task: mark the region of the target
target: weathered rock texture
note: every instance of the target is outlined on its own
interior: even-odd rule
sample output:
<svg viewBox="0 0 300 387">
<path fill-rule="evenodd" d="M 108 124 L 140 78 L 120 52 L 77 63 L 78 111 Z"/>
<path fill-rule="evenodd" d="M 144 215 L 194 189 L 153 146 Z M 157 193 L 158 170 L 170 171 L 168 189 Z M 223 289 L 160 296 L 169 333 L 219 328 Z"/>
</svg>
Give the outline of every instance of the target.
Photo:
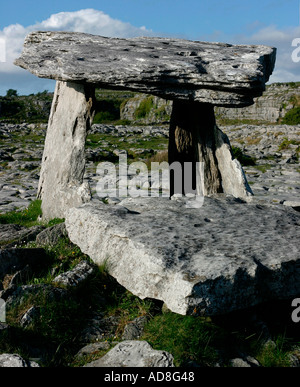
<svg viewBox="0 0 300 387">
<path fill-rule="evenodd" d="M 73 269 L 67 272 L 65 272 L 57 276 L 53 281 L 55 284 L 69 288 L 77 288 L 81 286 L 89 280 L 90 280 L 95 273 L 95 269 L 96 269 L 95 265 L 92 265 L 85 261 L 82 261 Z"/>
<path fill-rule="evenodd" d="M 40 366 L 36 363 L 36 362 L 24 360 L 22 357 L 16 354 L 4 354 L 0 355 L 0 368 L 36 368 Z"/>
<path fill-rule="evenodd" d="M 180 162 L 182 173 L 180 180 L 180 172 L 175 171 L 174 175 L 170 175 L 170 186 L 171 196 L 175 193 L 182 193 L 186 194 L 195 191 L 199 195 L 204 196 L 208 196 L 212 194 L 224 192 L 238 197 L 245 198 L 253 194 L 248 184 L 242 168 L 238 160 L 234 160 L 231 151 L 230 143 L 228 138 L 216 125 L 213 107 L 211 104 L 207 104 L 191 103 L 179 101 L 174 101 L 170 125 L 169 150 L 169 163 Z M 194 169 L 194 173 L 186 173 L 185 168 L 189 163 Z"/>
<path fill-rule="evenodd" d="M 247 120 L 265 123 L 275 123 L 285 117 L 286 113 L 295 107 L 299 107 L 300 84 L 292 83 L 276 83 L 266 86 L 266 90 L 262 96 L 254 98 L 254 104 L 250 106 L 242 108 L 237 108 L 215 107 L 216 118 L 222 120 L 226 119 L 235 121 L 240 120 Z M 169 122 L 172 110 L 172 101 L 169 101 L 155 97 L 151 101 L 150 97 L 144 94 L 137 94 L 122 105 L 121 112 L 121 119 L 129 120 L 135 123 L 150 125 L 154 123 L 162 123 Z M 144 115 L 140 115 L 141 107 L 146 105 L 148 100 L 149 111 L 145 111 Z"/>
<path fill-rule="evenodd" d="M 57 32 L 34 32 L 26 37 L 23 54 L 16 60 L 15 64 L 28 70 L 39 77 L 55 79 L 61 81 L 68 82 L 89 83 L 106 87 L 129 89 L 160 96 L 169 99 L 177 99 L 190 100 L 222 106 L 244 106 L 249 105 L 253 102 L 253 98 L 261 95 L 274 67 L 276 50 L 267 46 L 239 45 L 233 45 L 218 43 L 195 42 L 177 39 L 151 38 L 117 39 L 79 33 Z"/>
<path fill-rule="evenodd" d="M 185 208 L 185 203 L 156 198 L 152 199 L 125 199 L 121 205 L 110 206 L 98 202 L 86 204 L 80 208 L 68 210 L 66 225 L 71 240 L 76 244 L 98 264 L 106 262 L 111 275 L 130 291 L 141 298 L 154 298 L 164 301 L 169 309 L 179 314 L 210 315 L 219 315 L 253 306 L 271 300 L 300 296 L 300 277 L 299 264 L 300 260 L 299 239 L 300 213 L 284 207 L 264 206 L 244 203 L 236 199 L 205 198 L 203 207 L 196 209 Z"/>
<path fill-rule="evenodd" d="M 129 340 L 118 344 L 103 357 L 100 359 L 87 364 L 85 367 L 158 367 L 174 367 L 173 356 L 167 352 L 155 350 L 145 341 L 129 341 Z"/>
<path fill-rule="evenodd" d="M 93 92 L 86 86 L 68 82 L 57 82 L 54 98 L 50 115 L 42 163 L 38 193 L 38 198 L 42 199 L 43 219 L 63 218 L 65 209 L 73 206 L 77 206 L 90 200 L 91 198 L 89 187 L 83 180 L 85 169 L 85 155 L 84 151 L 87 131 L 92 123 L 93 113 L 92 107 L 93 99 Z"/>
<path fill-rule="evenodd" d="M 144 94 L 136 94 L 135 96 L 126 101 L 121 105 L 120 112 L 120 118 L 124 120 L 128 120 L 137 124 L 148 125 L 155 124 L 155 125 L 169 122 L 171 117 L 172 109 L 173 104 L 171 100 L 166 100 L 155 96 L 151 96 Z"/>
<path fill-rule="evenodd" d="M 262 96 L 254 99 L 254 104 L 250 106 L 241 109 L 237 108 L 229 109 L 220 107 L 216 107 L 215 111 L 217 118 L 233 120 L 251 120 L 264 122 L 275 123 L 284 118 L 285 114 L 293 108 L 299 106 L 299 101 L 300 85 L 293 83 L 284 83 L 280 84 L 273 84 L 266 87 L 266 90 Z M 126 119 L 125 115 L 123 118 Z"/>
</svg>

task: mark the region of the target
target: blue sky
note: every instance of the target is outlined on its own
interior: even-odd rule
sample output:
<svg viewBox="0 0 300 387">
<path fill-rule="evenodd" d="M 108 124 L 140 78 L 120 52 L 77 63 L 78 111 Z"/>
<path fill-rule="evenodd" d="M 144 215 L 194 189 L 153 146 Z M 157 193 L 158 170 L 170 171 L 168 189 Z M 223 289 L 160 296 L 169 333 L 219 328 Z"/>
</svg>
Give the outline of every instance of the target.
<svg viewBox="0 0 300 387">
<path fill-rule="evenodd" d="M 217 41 L 240 44 L 267 44 L 278 48 L 276 67 L 270 82 L 300 81 L 300 63 L 294 63 L 291 59 L 292 49 L 291 45 L 293 38 L 300 38 L 299 0 L 254 0 L 250 1 L 238 0 L 229 0 L 225 1 L 213 0 L 206 1 L 200 0 L 104 0 L 100 1 L 90 0 L 83 1 L 75 0 L 70 1 L 62 0 L 43 1 L 29 0 L 1 1 L 0 8 L 0 42 L 6 41 L 6 63 L 0 62 L 0 95 L 4 95 L 7 89 L 12 88 L 17 89 L 21 95 L 46 89 L 53 91 L 55 81 L 41 80 L 31 75 L 24 70 L 16 68 L 13 64 L 14 59 L 20 54 L 25 36 L 33 30 L 63 30 L 87 32 L 106 36 L 127 37 L 146 35 L 164 36 L 207 41 Z"/>
</svg>

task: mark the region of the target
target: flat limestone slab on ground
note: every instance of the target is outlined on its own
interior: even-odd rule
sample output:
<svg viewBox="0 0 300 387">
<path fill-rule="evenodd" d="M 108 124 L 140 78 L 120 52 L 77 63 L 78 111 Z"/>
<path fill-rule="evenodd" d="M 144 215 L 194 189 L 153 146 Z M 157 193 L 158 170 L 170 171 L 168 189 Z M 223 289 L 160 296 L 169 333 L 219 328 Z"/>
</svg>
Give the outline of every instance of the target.
<svg viewBox="0 0 300 387">
<path fill-rule="evenodd" d="M 202 208 L 187 208 L 185 201 L 178 202 L 164 198 L 129 198 L 117 205 L 106 205 L 98 201 L 93 201 L 78 208 L 69 209 L 66 218 L 66 226 L 70 239 L 76 244 L 98 264 L 106 262 L 110 273 L 118 282 L 140 298 L 152 298 L 164 301 L 169 309 L 179 314 L 208 315 L 218 315 L 249 307 L 274 299 L 283 299 L 300 295 L 300 250 L 299 246 L 300 224 L 300 214 L 286 206 L 273 206 L 253 204 L 219 194 L 218 198 L 206 197 Z"/>
</svg>

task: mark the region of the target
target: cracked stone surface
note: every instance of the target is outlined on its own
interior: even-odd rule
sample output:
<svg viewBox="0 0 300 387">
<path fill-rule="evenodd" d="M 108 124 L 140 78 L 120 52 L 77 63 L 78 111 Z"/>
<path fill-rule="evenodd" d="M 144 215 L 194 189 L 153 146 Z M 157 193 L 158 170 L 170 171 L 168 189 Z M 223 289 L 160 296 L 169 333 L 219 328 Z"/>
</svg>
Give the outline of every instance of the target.
<svg viewBox="0 0 300 387">
<path fill-rule="evenodd" d="M 276 49 L 268 46 L 242 45 L 234 45 L 219 43 L 197 42 L 179 39 L 157 38 L 146 38 L 118 39 L 80 33 L 60 32 L 33 32 L 27 36 L 21 57 L 16 60 L 15 64 L 30 71 L 38 77 L 54 79 L 61 81 L 93 84 L 108 88 L 114 87 L 148 93 L 167 99 L 177 99 L 210 103 L 220 106 L 247 106 L 253 104 L 253 98 L 261 95 L 275 65 Z"/>
<path fill-rule="evenodd" d="M 179 314 L 208 315 L 218 315 L 253 306 L 271 300 L 293 297 L 300 295 L 300 260 L 299 239 L 300 214 L 294 210 L 285 206 L 260 205 L 256 203 L 246 203 L 240 200 L 220 195 L 216 198 L 205 198 L 203 206 L 197 209 L 187 208 L 185 200 L 170 200 L 163 198 L 129 198 L 116 205 L 108 205 L 94 201 L 79 208 L 68 210 L 66 218 L 66 226 L 70 239 L 97 264 L 107 263 L 110 274 L 116 278 L 118 282 L 140 298 L 152 298 L 164 301 L 169 309 Z"/>
<path fill-rule="evenodd" d="M 169 352 L 154 350 L 146 341 L 132 341 L 128 340 L 118 344 L 100 359 L 87 364 L 84 367 L 157 367 L 174 367 L 173 357 Z"/>
</svg>

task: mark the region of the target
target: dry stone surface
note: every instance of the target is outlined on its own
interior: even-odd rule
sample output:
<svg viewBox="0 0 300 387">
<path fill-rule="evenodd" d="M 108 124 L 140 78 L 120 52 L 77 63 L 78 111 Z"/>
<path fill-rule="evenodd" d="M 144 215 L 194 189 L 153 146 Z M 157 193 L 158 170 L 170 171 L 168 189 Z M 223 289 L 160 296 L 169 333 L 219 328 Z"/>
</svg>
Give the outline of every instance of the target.
<svg viewBox="0 0 300 387">
<path fill-rule="evenodd" d="M 155 95 L 169 99 L 177 99 L 207 103 L 223 106 L 244 106 L 253 104 L 253 98 L 262 94 L 275 65 L 276 49 L 265 46 L 243 45 L 234 45 L 219 43 L 195 42 L 177 39 L 155 38 L 116 39 L 80 33 L 58 32 L 32 32 L 25 40 L 23 53 L 20 58 L 16 60 L 15 64 L 28 70 L 39 77 L 54 79 L 66 82 L 88 83 L 107 87 L 128 89 Z"/>
<path fill-rule="evenodd" d="M 296 296 L 300 294 L 299 248 L 300 214 L 290 208 L 246 203 L 239 200 L 221 196 L 217 198 L 205 198 L 203 206 L 197 209 L 187 208 L 186 200 L 179 201 L 162 198 L 127 198 L 117 205 L 106 205 L 100 202 L 95 202 L 67 211 L 66 226 L 70 239 L 98 264 L 108 263 L 109 272 L 118 282 L 140 298 L 152 298 L 164 301 L 169 309 L 179 314 L 218 315 L 253 306 L 266 301 Z"/>
<path fill-rule="evenodd" d="M 174 367 L 173 360 L 173 356 L 167 352 L 155 350 L 145 341 L 129 341 L 129 340 L 118 344 L 104 356 L 100 359 L 87 364 L 85 367 L 158 367 Z"/>
</svg>

